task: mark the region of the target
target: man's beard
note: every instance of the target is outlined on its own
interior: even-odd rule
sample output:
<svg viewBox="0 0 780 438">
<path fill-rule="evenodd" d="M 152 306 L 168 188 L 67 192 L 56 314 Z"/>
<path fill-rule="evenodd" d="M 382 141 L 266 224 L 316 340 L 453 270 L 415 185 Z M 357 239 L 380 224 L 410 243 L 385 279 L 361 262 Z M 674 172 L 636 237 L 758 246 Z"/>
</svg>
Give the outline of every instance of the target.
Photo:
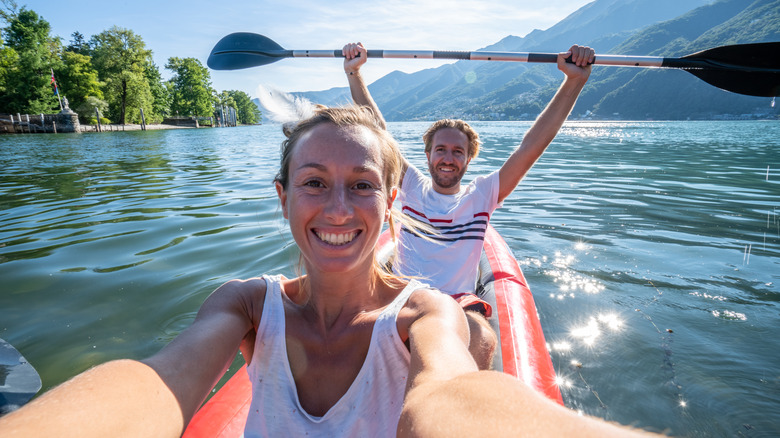
<svg viewBox="0 0 780 438">
<path fill-rule="evenodd" d="M 448 189 L 459 185 L 461 180 L 465 173 L 466 169 L 465 167 L 458 172 L 446 172 L 437 171 L 432 164 L 429 163 L 429 172 L 434 183 L 438 186 L 442 188 Z"/>
</svg>

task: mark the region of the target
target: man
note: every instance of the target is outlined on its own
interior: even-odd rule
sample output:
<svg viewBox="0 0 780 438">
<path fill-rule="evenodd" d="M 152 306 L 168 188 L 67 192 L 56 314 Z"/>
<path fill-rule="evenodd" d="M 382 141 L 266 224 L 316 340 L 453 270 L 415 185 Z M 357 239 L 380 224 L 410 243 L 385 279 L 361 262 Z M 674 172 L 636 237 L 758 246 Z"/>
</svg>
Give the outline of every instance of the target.
<svg viewBox="0 0 780 438">
<path fill-rule="evenodd" d="M 404 159 L 399 200 L 403 213 L 431 227 L 437 231 L 425 237 L 403 228 L 399 234 L 398 257 L 393 266 L 397 273 L 424 278 L 429 284 L 456 298 L 466 310 L 476 310 L 490 318 L 491 307 L 474 295 L 478 272 L 478 266 L 486 229 L 491 215 L 513 191 L 554 138 L 571 111 L 590 74 L 594 53 L 592 48 L 574 45 L 565 53 L 559 54 L 557 64 L 566 77 L 555 95 L 525 135 L 520 145 L 498 170 L 486 176 L 478 176 L 469 185 L 462 185 L 461 180 L 471 160 L 479 153 L 479 135 L 465 121 L 445 119 L 435 122 L 423 136 L 430 179 Z M 344 45 L 344 68 L 347 75 L 353 100 L 372 109 L 381 125 L 385 126 L 385 122 L 360 73 L 360 68 L 367 60 L 367 51 L 360 42 Z M 485 319 L 468 312 L 472 335 L 472 353 L 481 369 L 488 367 L 496 344 L 495 336 Z M 569 55 L 572 63 L 564 62 Z"/>
</svg>

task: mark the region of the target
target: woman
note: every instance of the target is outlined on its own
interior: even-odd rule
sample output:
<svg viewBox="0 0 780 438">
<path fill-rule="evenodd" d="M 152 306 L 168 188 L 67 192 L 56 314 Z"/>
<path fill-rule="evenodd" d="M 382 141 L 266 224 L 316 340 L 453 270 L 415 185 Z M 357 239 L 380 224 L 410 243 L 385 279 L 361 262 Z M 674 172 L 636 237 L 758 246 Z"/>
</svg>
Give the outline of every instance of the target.
<svg viewBox="0 0 780 438">
<path fill-rule="evenodd" d="M 304 276 L 288 280 L 278 276 L 229 281 L 210 295 L 201 307 L 192 325 L 154 356 L 142 361 L 116 361 L 99 366 L 52 390 L 21 411 L 6 419 L 11 426 L 24 423 L 25 411 L 38 411 L 35 423 L 27 423 L 40 435 L 59 436 L 72 429 L 75 435 L 84 436 L 83 425 L 96 436 L 115 436 L 124 432 L 132 436 L 178 436 L 241 347 L 255 385 L 246 436 L 295 436 L 307 433 L 344 436 L 395 435 L 410 366 L 424 368 L 429 357 L 445 355 L 441 345 L 467 350 L 468 331 L 462 311 L 442 294 L 384 274 L 375 260 L 375 247 L 384 223 L 390 219 L 400 167 L 398 147 L 388 133 L 375 125 L 373 115 L 359 108 L 322 109 L 312 118 L 297 125 L 283 145 L 282 167 L 275 181 L 282 208 L 301 253 Z M 477 370 L 467 353 L 453 356 L 449 362 Z M 422 330 L 440 334 L 435 337 L 417 334 Z M 48 430 L 40 418 L 56 426 Z"/>
<path fill-rule="evenodd" d="M 550 430 L 539 418 L 565 416 L 555 427 L 575 424 L 567 431 L 585 435 L 590 426 L 600 437 L 611 431 L 624 437 L 627 432 L 594 420 L 584 420 L 569 411 L 547 401 L 515 379 L 493 372 L 479 372 L 468 350 L 469 335 L 465 315 L 453 299 L 416 283 L 385 275 L 375 260 L 376 243 L 384 222 L 391 220 L 400 164 L 397 145 L 387 133 L 375 125 L 371 114 L 359 108 L 322 109 L 312 118 L 297 125 L 284 145 L 281 169 L 275 181 L 282 208 L 300 250 L 305 275 L 295 279 L 267 276 L 244 281 L 234 280 L 219 287 L 203 304 L 192 325 L 154 356 L 143 361 L 121 360 L 98 366 L 53 389 L 20 410 L 0 419 L 0 435 L 6 437 L 29 436 L 178 436 L 241 348 L 248 363 L 254 391 L 245 436 L 366 436 L 423 435 L 460 436 L 470 428 L 475 432 L 558 433 L 565 429 Z M 517 409 L 510 415 L 500 414 L 503 407 Z"/>
</svg>

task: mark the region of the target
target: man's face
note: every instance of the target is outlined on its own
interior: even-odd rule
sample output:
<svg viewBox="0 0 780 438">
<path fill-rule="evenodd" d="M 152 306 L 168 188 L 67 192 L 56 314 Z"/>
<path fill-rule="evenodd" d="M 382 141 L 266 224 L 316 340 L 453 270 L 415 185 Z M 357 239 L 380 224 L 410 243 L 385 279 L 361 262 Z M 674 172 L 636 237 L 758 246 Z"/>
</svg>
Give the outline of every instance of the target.
<svg viewBox="0 0 780 438">
<path fill-rule="evenodd" d="M 444 128 L 437 131 L 433 136 L 431 150 L 426 153 L 428 160 L 429 172 L 433 181 L 434 190 L 443 194 L 456 194 L 460 189 L 460 182 L 467 169 L 470 160 L 468 152 L 468 136 L 456 128 Z"/>
</svg>

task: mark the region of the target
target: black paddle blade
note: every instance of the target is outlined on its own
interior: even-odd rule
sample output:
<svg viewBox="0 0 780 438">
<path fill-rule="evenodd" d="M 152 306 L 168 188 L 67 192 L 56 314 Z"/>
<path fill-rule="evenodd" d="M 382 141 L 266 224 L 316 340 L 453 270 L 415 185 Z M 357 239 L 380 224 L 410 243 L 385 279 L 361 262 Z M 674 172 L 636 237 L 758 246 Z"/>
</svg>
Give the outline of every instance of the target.
<svg viewBox="0 0 780 438">
<path fill-rule="evenodd" d="M 41 388 L 41 380 L 37 372 L 31 364 L 9 343 L 0 338 L 0 416 L 13 411 L 19 408 L 32 398 Z"/>
<path fill-rule="evenodd" d="M 260 66 L 275 62 L 282 58 L 292 56 L 292 52 L 284 49 L 271 39 L 259 34 L 243 32 L 228 34 L 218 42 L 213 49 L 207 61 L 208 67 L 214 70 L 232 70 Z"/>
<path fill-rule="evenodd" d="M 712 85 L 725 90 L 746 95 L 767 97 L 780 96 L 780 62 L 777 56 L 780 51 L 780 42 L 731 45 L 714 48 L 685 56 L 681 60 L 695 60 L 703 63 L 701 68 L 685 68 L 685 70 Z"/>
</svg>

